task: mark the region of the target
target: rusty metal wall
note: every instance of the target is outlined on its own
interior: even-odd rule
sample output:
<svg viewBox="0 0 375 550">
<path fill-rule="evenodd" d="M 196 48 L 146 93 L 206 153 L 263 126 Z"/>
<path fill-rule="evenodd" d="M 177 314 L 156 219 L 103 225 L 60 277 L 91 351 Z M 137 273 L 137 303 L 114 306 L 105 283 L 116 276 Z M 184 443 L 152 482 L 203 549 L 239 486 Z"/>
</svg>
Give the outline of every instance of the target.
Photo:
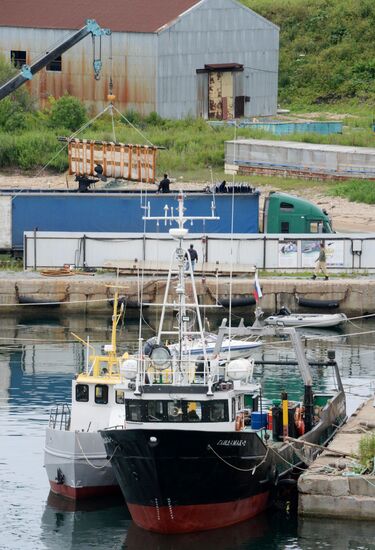
<svg viewBox="0 0 375 550">
<path fill-rule="evenodd" d="M 250 102 L 245 103 L 245 117 L 276 114 L 277 104 L 278 54 L 279 34 L 278 27 L 233 0 L 203 0 L 158 34 L 138 33 L 113 33 L 113 74 L 116 105 L 120 110 L 135 109 L 144 115 L 156 110 L 163 117 L 182 118 L 188 115 L 196 116 L 207 112 L 205 92 L 202 88 L 203 78 L 195 72 L 206 64 L 225 63 L 239 63 L 244 65 L 243 80 L 243 95 L 250 97 Z M 110 72 L 109 53 L 109 40 L 106 36 L 102 40 L 103 71 L 99 83 L 93 79 L 91 37 L 87 37 L 62 56 L 62 73 L 43 70 L 27 85 L 40 104 L 44 106 L 49 95 L 58 97 L 67 92 L 84 100 L 94 113 L 106 106 Z M 27 50 L 27 62 L 68 35 L 70 31 L 2 27 L 0 34 L 0 53 L 10 60 L 10 50 Z"/>
<path fill-rule="evenodd" d="M 156 67 L 157 35 L 142 33 L 112 33 L 113 76 L 114 92 L 116 96 L 115 104 L 120 110 L 135 109 L 144 115 L 156 109 L 155 93 L 156 87 Z M 45 106 L 48 96 L 59 97 L 67 92 L 78 97 L 91 107 L 93 113 L 98 112 L 108 104 L 107 98 L 110 73 L 110 64 L 109 60 L 110 42 L 108 37 L 102 37 L 102 58 L 103 66 L 100 80 L 95 82 L 92 65 L 93 57 L 91 36 L 88 36 L 62 55 L 62 72 L 54 72 L 43 69 L 26 85 L 41 107 Z M 0 54 L 10 61 L 10 50 L 27 50 L 27 63 L 34 59 L 53 45 L 69 35 L 72 31 L 41 29 L 23 29 L 2 27 L 0 34 Z"/>
<path fill-rule="evenodd" d="M 239 63 L 244 65 L 242 85 L 243 90 L 241 95 L 250 96 L 250 101 L 245 103 L 245 117 L 275 115 L 277 108 L 278 56 L 279 44 L 279 31 L 278 27 L 240 4 L 229 0 L 205 0 L 187 12 L 171 26 L 160 33 L 158 49 L 158 75 L 157 108 L 160 115 L 179 119 L 190 114 L 194 116 L 202 111 L 201 75 L 196 73 L 196 69 L 202 69 L 205 64 L 228 63 Z M 200 93 L 197 99 L 197 88 Z"/>
</svg>

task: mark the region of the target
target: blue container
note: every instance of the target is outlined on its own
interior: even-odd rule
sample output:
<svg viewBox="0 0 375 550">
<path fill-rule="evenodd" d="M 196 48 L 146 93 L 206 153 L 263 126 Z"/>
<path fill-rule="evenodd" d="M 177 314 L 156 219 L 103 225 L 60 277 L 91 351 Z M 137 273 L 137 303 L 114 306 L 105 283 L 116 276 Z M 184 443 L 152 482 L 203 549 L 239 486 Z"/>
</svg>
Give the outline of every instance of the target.
<svg viewBox="0 0 375 550">
<path fill-rule="evenodd" d="M 267 427 L 267 412 L 252 412 L 251 417 L 251 427 L 253 430 L 257 430 L 264 429 Z"/>
</svg>

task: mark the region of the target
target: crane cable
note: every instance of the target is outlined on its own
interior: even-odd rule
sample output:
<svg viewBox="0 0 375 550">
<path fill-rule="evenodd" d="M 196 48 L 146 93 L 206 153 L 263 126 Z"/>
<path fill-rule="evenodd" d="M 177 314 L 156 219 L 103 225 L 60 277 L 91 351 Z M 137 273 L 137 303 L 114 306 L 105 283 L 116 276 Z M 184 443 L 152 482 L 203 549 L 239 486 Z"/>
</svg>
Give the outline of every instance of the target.
<svg viewBox="0 0 375 550">
<path fill-rule="evenodd" d="M 109 56 L 110 75 L 109 82 L 109 92 L 107 98 L 109 102 L 109 110 L 111 117 L 112 131 L 114 144 L 117 142 L 115 128 L 115 124 L 113 108 L 113 101 L 115 100 L 115 96 L 113 93 L 113 58 L 112 37 L 112 33 L 110 36 L 110 42 L 109 49 L 110 47 Z"/>
</svg>

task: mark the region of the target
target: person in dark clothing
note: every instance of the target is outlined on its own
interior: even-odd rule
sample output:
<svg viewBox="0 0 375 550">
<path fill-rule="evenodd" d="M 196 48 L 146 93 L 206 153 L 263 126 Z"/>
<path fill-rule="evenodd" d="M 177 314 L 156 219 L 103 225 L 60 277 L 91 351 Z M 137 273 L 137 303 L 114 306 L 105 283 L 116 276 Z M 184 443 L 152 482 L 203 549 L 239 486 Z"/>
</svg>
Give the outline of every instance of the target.
<svg viewBox="0 0 375 550">
<path fill-rule="evenodd" d="M 190 247 L 185 255 L 186 263 L 186 271 L 190 270 L 189 269 L 188 254 L 189 254 L 191 260 L 193 272 L 195 268 L 195 265 L 198 261 L 198 256 L 197 252 L 194 248 L 194 244 L 190 244 Z"/>
<path fill-rule="evenodd" d="M 169 187 L 170 183 L 170 181 L 167 174 L 164 174 L 164 178 L 160 181 L 158 188 L 158 192 L 167 193 L 171 192 L 170 191 Z"/>
<path fill-rule="evenodd" d="M 218 192 L 223 193 L 227 191 L 226 188 L 226 180 L 223 180 L 221 184 L 220 184 L 218 188 Z"/>
<path fill-rule="evenodd" d="M 103 175 L 103 168 L 101 164 L 97 163 L 95 167 L 94 166 L 94 171 L 97 175 L 100 180 L 106 183 L 107 179 L 105 175 Z"/>
<path fill-rule="evenodd" d="M 82 174 L 84 175 L 77 175 L 74 180 L 78 182 L 78 191 L 81 192 L 86 192 L 90 186 L 91 185 L 99 181 L 98 179 L 92 179 L 88 178 L 86 174 Z"/>
</svg>

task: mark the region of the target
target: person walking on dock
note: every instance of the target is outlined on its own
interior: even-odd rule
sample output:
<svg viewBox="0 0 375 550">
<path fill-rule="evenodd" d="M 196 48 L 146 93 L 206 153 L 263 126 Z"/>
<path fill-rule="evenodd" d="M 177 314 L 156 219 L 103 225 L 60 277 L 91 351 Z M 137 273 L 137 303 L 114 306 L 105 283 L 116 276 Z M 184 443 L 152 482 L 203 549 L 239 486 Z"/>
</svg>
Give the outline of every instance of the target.
<svg viewBox="0 0 375 550">
<path fill-rule="evenodd" d="M 167 174 L 164 174 L 164 178 L 160 181 L 158 189 L 158 192 L 167 193 L 171 192 L 170 191 L 169 184 L 170 186 L 170 181 Z"/>
<path fill-rule="evenodd" d="M 320 244 L 320 249 L 319 256 L 316 261 L 316 265 L 314 271 L 314 273 L 311 278 L 315 280 L 320 271 L 322 272 L 325 277 L 325 281 L 329 279 L 328 274 L 326 270 L 326 255 L 325 244 L 323 240 Z"/>
<path fill-rule="evenodd" d="M 188 255 L 190 256 L 192 267 L 193 272 L 195 268 L 195 265 L 198 261 L 198 256 L 197 252 L 194 248 L 194 244 L 190 244 L 190 248 L 188 250 L 185 255 L 186 263 L 185 271 L 189 271 L 189 266 Z"/>
</svg>

